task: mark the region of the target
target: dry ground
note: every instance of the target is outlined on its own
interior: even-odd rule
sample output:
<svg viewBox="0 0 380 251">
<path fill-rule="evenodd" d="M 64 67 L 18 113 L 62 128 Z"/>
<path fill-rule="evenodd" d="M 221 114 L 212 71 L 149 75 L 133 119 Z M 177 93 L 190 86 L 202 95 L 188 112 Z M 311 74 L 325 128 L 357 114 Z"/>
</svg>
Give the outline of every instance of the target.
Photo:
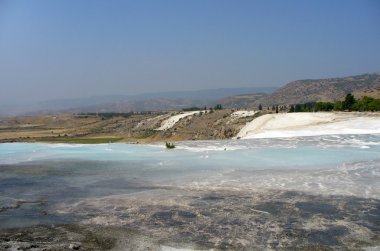
<svg viewBox="0 0 380 251">
<path fill-rule="evenodd" d="M 133 142 L 138 143 L 162 141 L 196 140 L 221 139 L 230 138 L 236 135 L 245 124 L 253 119 L 253 117 L 249 117 L 237 119 L 231 119 L 230 114 L 234 111 L 225 109 L 196 115 L 182 119 L 172 128 L 165 131 L 159 131 L 153 130 L 159 127 L 162 122 L 171 115 L 179 112 L 174 112 L 158 114 L 134 114 L 128 117 L 116 116 L 110 118 L 106 118 L 100 115 L 96 116 L 80 116 L 73 114 L 42 115 L 34 116 L 10 117 L 0 117 L 0 142 L 56 142 L 81 143 Z"/>
</svg>

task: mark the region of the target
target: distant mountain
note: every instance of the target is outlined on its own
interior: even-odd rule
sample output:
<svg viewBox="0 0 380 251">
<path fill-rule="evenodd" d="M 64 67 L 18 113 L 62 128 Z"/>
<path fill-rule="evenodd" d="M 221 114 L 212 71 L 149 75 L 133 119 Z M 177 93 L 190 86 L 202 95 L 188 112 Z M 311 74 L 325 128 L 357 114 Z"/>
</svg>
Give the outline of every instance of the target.
<svg viewBox="0 0 380 251">
<path fill-rule="evenodd" d="M 190 91 L 163 92 L 161 93 L 147 93 L 139 95 L 133 96 L 133 99 L 139 99 L 137 100 L 152 98 L 182 98 L 186 99 L 207 100 L 216 100 L 230 96 L 234 95 L 238 95 L 250 93 L 268 93 L 266 94 L 273 93 L 278 87 L 245 87 L 243 88 L 228 88 L 210 89 Z"/>
<path fill-rule="evenodd" d="M 262 99 L 268 96 L 270 94 L 262 93 L 254 93 L 252 94 L 247 94 L 231 96 L 218 100 L 216 103 L 222 104 L 223 107 L 228 108 L 252 108 L 256 106 L 257 101 Z"/>
<path fill-rule="evenodd" d="M 219 100 L 231 95 L 241 94 L 249 92 L 255 92 L 260 91 L 270 93 L 276 89 L 273 87 L 263 87 L 259 88 L 230 88 L 214 89 L 190 91 L 154 93 L 148 93 L 134 96 L 126 97 L 123 100 L 118 97 L 120 101 L 114 102 L 104 103 L 97 105 L 77 107 L 72 111 L 81 110 L 79 111 L 102 112 L 118 112 L 141 111 L 156 111 L 179 110 L 189 107 L 206 107 L 213 106 L 220 101 Z M 259 94 L 260 97 L 268 94 Z"/>
<path fill-rule="evenodd" d="M 265 106 L 294 104 L 321 101 L 327 101 L 331 102 L 339 100 L 342 100 L 347 93 L 352 93 L 357 97 L 367 96 L 376 97 L 380 97 L 380 74 L 376 73 L 372 74 L 365 74 L 356 76 L 352 76 L 340 78 L 319 79 L 313 80 L 310 79 L 306 80 L 300 80 L 289 83 L 271 94 L 264 97 L 254 102 L 255 107 L 260 104 Z"/>
<path fill-rule="evenodd" d="M 380 98 L 380 74 L 376 73 L 338 78 L 300 80 L 289 83 L 278 89 L 271 87 L 247 88 L 229 88 L 213 89 L 190 91 L 184 91 L 153 93 L 148 93 L 137 95 L 114 95 L 69 99 L 51 100 L 34 104 L 14 106 L 6 105 L 0 106 L 0 115 L 12 115 L 45 113 L 68 112 L 118 112 L 141 111 L 156 111 L 179 110 L 183 108 L 195 106 L 200 107 L 209 107 L 221 103 L 223 107 L 234 108 L 256 108 L 261 104 L 265 107 L 276 105 L 286 105 L 311 102 L 324 101 L 331 101 L 342 100 L 347 93 L 352 93 L 357 97 L 368 96 Z"/>
<path fill-rule="evenodd" d="M 62 110 L 65 112 L 118 112 L 118 113 L 135 111 L 133 112 L 150 111 L 160 111 L 181 110 L 184 108 L 192 107 L 196 106 L 202 108 L 211 104 L 207 101 L 203 100 L 198 100 L 179 98 L 149 98 L 151 99 L 132 100 L 128 100 L 116 102 L 112 102 L 107 104 L 103 104 L 90 106 L 77 107 L 72 109 Z"/>
<path fill-rule="evenodd" d="M 244 88 L 226 88 L 189 91 L 162 92 L 158 93 L 147 93 L 136 95 L 111 95 L 87 97 L 81 98 L 64 99 L 50 100 L 33 104 L 13 106 L 8 105 L 0 107 L 0 115 L 13 115 L 46 113 L 65 112 L 69 111 L 74 112 L 78 111 L 83 112 L 103 111 L 112 112 L 145 111 L 172 110 L 178 110 L 185 107 L 196 106 L 206 106 L 213 105 L 217 100 L 228 96 L 249 93 L 253 93 L 257 92 L 268 93 L 275 91 L 276 87 L 255 87 L 251 88 L 248 87 Z"/>
</svg>

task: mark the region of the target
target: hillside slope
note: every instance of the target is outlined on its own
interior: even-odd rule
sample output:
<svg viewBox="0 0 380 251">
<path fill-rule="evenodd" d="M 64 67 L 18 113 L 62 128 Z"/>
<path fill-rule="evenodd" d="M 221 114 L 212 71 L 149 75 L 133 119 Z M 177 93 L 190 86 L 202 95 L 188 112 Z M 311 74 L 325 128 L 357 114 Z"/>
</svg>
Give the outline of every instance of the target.
<svg viewBox="0 0 380 251">
<path fill-rule="evenodd" d="M 244 125 L 259 115 L 252 111 L 242 111 L 234 112 L 229 109 L 210 111 L 154 113 L 139 113 L 123 114 L 101 113 L 67 114 L 13 117 L 0 117 L 0 142 L 12 142 L 16 141 L 27 142 L 49 142 L 72 143 L 105 143 L 118 141 L 127 142 L 143 142 L 166 141 L 195 140 L 202 140 L 223 139 L 230 138 L 236 135 Z M 170 122 L 170 119 L 180 116 L 175 121 Z M 191 114 L 191 116 L 182 116 L 187 114 Z M 166 125 L 168 120 L 171 125 Z"/>
<path fill-rule="evenodd" d="M 269 95 L 270 94 L 262 93 L 253 93 L 251 94 L 247 94 L 241 95 L 231 96 L 218 100 L 217 103 L 222 104 L 223 107 L 228 108 L 232 108 L 237 109 L 250 107 L 251 108 L 256 108 L 257 101 L 262 99 Z"/>
<path fill-rule="evenodd" d="M 327 101 L 331 102 L 343 99 L 347 93 L 352 93 L 357 97 L 368 96 L 378 98 L 380 95 L 380 74 L 376 73 L 372 74 L 368 74 L 339 78 L 335 78 L 311 80 L 300 80 L 289 83 L 272 94 L 255 101 L 254 106 L 261 104 L 265 106 L 276 105 L 285 105 L 321 101 Z"/>
</svg>

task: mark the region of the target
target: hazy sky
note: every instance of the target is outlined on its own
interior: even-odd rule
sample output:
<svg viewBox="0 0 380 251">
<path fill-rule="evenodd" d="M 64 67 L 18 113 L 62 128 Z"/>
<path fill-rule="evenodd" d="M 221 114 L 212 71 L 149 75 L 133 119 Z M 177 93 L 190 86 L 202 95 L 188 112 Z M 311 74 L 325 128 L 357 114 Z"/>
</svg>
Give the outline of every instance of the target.
<svg viewBox="0 0 380 251">
<path fill-rule="evenodd" d="M 40 0 L 0 0 L 0 103 L 21 100 L 33 101 L 67 97 L 76 97 L 109 94 L 126 94 L 174 90 L 188 90 L 227 87 L 262 86 L 279 86 L 296 79 L 341 76 L 380 71 L 380 1 L 348 0 L 305 1 L 301 0 L 278 1 L 198 0 L 107 1 L 81 0 L 44 1 Z"/>
</svg>

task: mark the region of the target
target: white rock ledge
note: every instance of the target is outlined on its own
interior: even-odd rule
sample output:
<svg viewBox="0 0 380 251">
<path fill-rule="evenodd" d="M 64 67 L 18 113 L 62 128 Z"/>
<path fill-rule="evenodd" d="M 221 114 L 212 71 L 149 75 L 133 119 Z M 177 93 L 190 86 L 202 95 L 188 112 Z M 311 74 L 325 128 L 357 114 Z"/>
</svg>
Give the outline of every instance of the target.
<svg viewBox="0 0 380 251">
<path fill-rule="evenodd" d="M 241 129 L 236 138 L 248 139 L 253 138 L 277 138 L 288 137 L 309 136 L 349 134 L 380 134 L 380 113 L 346 113 L 322 112 L 320 113 L 295 113 L 273 114 L 269 114 L 259 117 L 248 123 Z"/>
</svg>

